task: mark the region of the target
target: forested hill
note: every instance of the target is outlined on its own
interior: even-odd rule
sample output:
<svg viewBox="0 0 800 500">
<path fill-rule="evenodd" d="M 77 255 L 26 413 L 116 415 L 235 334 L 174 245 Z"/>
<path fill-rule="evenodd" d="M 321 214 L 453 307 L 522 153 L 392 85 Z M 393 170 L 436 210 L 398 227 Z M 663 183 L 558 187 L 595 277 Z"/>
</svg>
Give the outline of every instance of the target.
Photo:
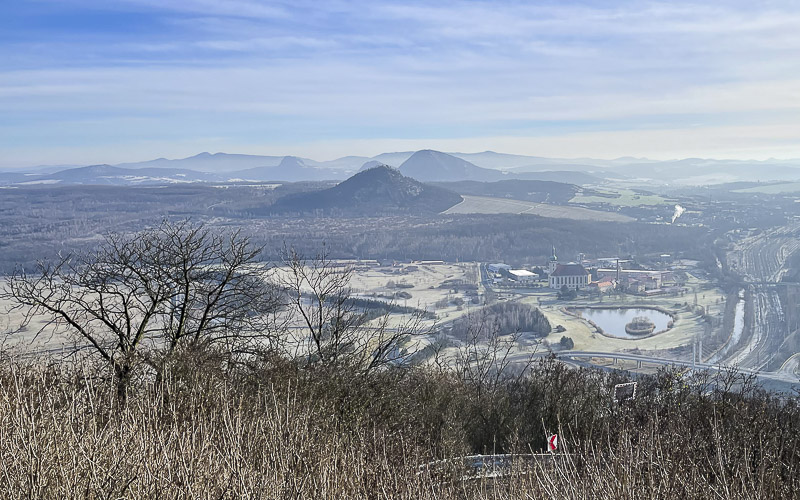
<svg viewBox="0 0 800 500">
<path fill-rule="evenodd" d="M 456 182 L 437 182 L 432 184 L 454 191 L 460 194 L 506 198 L 537 202 L 566 203 L 573 198 L 580 188 L 572 184 L 548 181 L 514 179 L 494 182 L 462 181 Z"/>
<path fill-rule="evenodd" d="M 313 192 L 299 193 L 281 198 L 274 204 L 265 210 L 270 214 L 291 213 L 312 213 L 316 212 L 355 215 L 398 214 L 422 214 L 439 213 L 462 201 L 461 196 L 452 191 L 439 187 L 427 185 L 402 175 L 397 169 L 382 165 L 358 173 L 350 178 L 331 188 Z"/>
</svg>

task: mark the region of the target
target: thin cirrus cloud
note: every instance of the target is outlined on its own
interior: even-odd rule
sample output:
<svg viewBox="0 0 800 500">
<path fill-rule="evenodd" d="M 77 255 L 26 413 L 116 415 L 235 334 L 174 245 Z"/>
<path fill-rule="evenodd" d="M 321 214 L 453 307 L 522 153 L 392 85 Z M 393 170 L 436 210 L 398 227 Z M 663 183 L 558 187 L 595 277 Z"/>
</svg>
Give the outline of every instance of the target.
<svg viewBox="0 0 800 500">
<path fill-rule="evenodd" d="M 668 158 L 690 152 L 699 156 L 738 157 L 800 156 L 792 141 L 800 115 L 800 62 L 794 55 L 800 48 L 800 12 L 790 3 L 772 2 L 765 8 L 742 2 L 492 2 L 312 2 L 183 0 L 177 2 L 64 0 L 10 5 L 10 15 L 0 22 L 0 137 L 1 166 L 85 160 L 113 162 L 157 156 L 193 154 L 204 140 L 220 150 L 246 148 L 248 152 L 280 152 L 311 156 L 361 154 L 401 144 L 412 149 L 442 144 L 473 151 L 501 147 L 517 153 L 604 157 L 634 154 Z"/>
</svg>

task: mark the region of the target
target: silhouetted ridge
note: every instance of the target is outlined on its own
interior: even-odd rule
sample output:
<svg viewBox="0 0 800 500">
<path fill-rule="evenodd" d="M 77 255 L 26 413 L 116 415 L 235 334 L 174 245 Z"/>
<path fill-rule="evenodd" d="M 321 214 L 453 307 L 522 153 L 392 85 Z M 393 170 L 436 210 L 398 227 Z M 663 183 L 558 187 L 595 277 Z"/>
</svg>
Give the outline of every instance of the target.
<svg viewBox="0 0 800 500">
<path fill-rule="evenodd" d="M 497 170 L 481 168 L 467 161 L 449 154 L 431 150 L 420 150 L 415 153 L 400 166 L 400 171 L 405 175 L 424 181 L 434 181 L 447 182 L 467 180 L 484 181 L 496 181 L 508 177 L 502 172 Z"/>
</svg>

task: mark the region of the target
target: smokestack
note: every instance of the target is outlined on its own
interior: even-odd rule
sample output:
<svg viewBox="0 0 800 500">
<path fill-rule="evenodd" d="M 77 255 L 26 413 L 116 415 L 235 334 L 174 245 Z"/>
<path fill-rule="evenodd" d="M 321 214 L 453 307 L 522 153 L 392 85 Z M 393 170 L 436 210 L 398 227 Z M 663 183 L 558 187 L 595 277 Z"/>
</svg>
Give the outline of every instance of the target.
<svg viewBox="0 0 800 500">
<path fill-rule="evenodd" d="M 681 206 L 676 204 L 675 207 L 674 213 L 672 218 L 671 223 L 673 223 L 685 212 L 685 208 Z"/>
</svg>

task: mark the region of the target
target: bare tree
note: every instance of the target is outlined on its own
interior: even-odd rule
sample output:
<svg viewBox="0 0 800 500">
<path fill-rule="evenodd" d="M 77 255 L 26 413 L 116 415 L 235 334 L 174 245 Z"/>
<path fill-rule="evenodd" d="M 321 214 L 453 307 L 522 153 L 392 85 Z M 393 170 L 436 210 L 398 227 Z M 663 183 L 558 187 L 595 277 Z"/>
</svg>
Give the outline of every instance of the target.
<svg viewBox="0 0 800 500">
<path fill-rule="evenodd" d="M 278 281 L 287 295 L 292 315 L 299 321 L 300 326 L 292 329 L 296 334 L 292 356 L 305 359 L 308 364 L 347 365 L 363 373 L 391 364 L 401 364 L 414 352 L 413 338 L 430 332 L 432 326 L 425 326 L 422 313 L 412 314 L 409 319 L 391 324 L 392 304 L 387 303 L 385 308 L 377 317 L 360 306 L 351 293 L 350 284 L 354 270 L 329 259 L 324 252 L 311 259 L 307 260 L 292 249 L 284 249 L 284 267 Z"/>
<path fill-rule="evenodd" d="M 453 354 L 450 364 L 459 377 L 480 393 L 484 391 L 492 393 L 514 372 L 520 377 L 529 368 L 532 361 L 532 353 L 519 352 L 522 335 L 519 331 L 504 335 L 500 333 L 499 319 L 488 314 L 483 310 L 477 313 L 467 314 L 466 319 L 467 327 L 459 340 L 459 346 Z"/>
<path fill-rule="evenodd" d="M 222 234 L 186 221 L 175 223 L 165 221 L 158 226 L 132 235 L 108 234 L 97 251 L 61 257 L 55 262 L 39 262 L 37 272 L 32 274 L 17 271 L 7 279 L 3 296 L 11 299 L 24 314 L 24 326 L 35 317 L 43 316 L 49 319 L 43 329 L 52 329 L 60 334 L 75 336 L 77 348 L 88 347 L 112 367 L 119 396 L 123 399 L 137 368 L 146 366 L 160 377 L 177 351 L 184 349 L 205 349 L 221 346 L 230 353 L 247 348 L 248 342 L 273 340 L 272 315 L 277 311 L 278 294 L 264 279 L 264 269 L 257 262 L 261 249 L 252 245 L 247 237 L 238 231 Z"/>
<path fill-rule="evenodd" d="M 431 364 L 442 375 L 453 375 L 463 383 L 459 385 L 466 393 L 471 404 L 463 408 L 462 418 L 470 423 L 469 440 L 484 447 L 484 453 L 493 453 L 496 445 L 502 449 L 513 444 L 507 441 L 514 417 L 510 395 L 514 386 L 521 387 L 521 383 L 530 372 L 530 368 L 536 356 L 536 350 L 530 351 L 523 344 L 523 333 L 518 330 L 504 334 L 500 318 L 486 308 L 468 314 L 456 321 L 451 329 L 442 332 L 439 341 L 433 344 Z"/>
</svg>

